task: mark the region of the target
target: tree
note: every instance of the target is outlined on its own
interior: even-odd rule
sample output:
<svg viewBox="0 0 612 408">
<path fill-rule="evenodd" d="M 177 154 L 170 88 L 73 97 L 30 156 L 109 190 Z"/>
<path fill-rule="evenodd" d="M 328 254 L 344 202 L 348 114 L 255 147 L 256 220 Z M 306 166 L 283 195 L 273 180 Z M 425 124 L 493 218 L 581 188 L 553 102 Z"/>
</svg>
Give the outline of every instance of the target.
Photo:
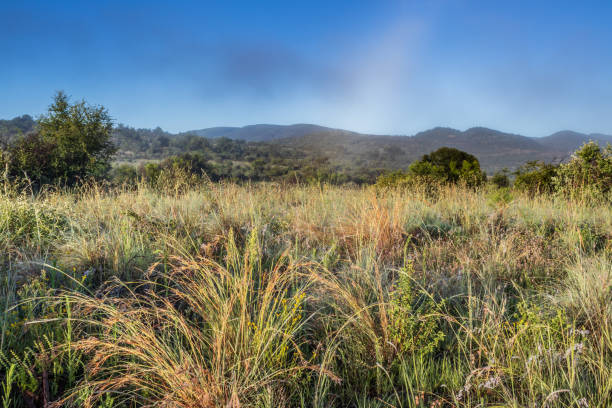
<svg viewBox="0 0 612 408">
<path fill-rule="evenodd" d="M 480 185 L 486 178 L 480 167 L 478 159 L 474 156 L 470 154 L 454 148 L 442 147 L 434 152 L 424 155 L 422 159 L 412 164 L 409 168 L 409 172 L 416 176 L 431 178 L 444 182 L 456 183 L 460 181 L 472 186 Z"/>
<path fill-rule="evenodd" d="M 378 177 L 376 184 L 383 187 L 405 185 L 413 183 L 428 184 L 451 183 L 462 182 L 469 186 L 478 186 L 486 179 L 486 175 L 481 171 L 478 159 L 472 155 L 454 148 L 443 147 L 435 151 L 422 157 L 422 159 L 414 162 L 410 165 L 407 172 L 399 171 L 385 173 Z"/>
<path fill-rule="evenodd" d="M 82 179 L 93 177 L 98 178 L 106 175 L 109 170 L 112 157 L 116 150 L 111 140 L 112 122 L 107 110 L 102 106 L 92 106 L 83 101 L 71 105 L 65 92 L 59 91 L 55 96 L 47 114 L 40 117 L 38 121 L 38 130 L 40 138 L 44 143 L 54 146 L 47 172 L 56 181 L 71 185 Z"/>
<path fill-rule="evenodd" d="M 561 164 L 552 180 L 555 190 L 560 193 L 569 196 L 581 195 L 588 192 L 593 198 L 605 198 L 612 199 L 609 192 L 612 192 L 612 147 L 609 143 L 606 148 L 601 148 L 596 142 L 590 142 L 585 144 L 575 152 L 569 162 Z"/>
<path fill-rule="evenodd" d="M 554 164 L 537 161 L 530 161 L 523 165 L 515 172 L 516 178 L 515 177 L 514 187 L 527 192 L 532 195 L 537 194 L 550 193 L 554 192 L 553 178 L 556 176 L 558 170 L 558 166 Z"/>
</svg>

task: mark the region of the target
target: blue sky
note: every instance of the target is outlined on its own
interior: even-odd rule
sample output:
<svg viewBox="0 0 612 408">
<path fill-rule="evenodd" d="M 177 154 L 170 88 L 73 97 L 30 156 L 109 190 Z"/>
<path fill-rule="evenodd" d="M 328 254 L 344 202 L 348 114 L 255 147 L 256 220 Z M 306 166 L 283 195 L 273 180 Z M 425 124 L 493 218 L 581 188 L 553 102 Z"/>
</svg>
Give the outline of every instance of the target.
<svg viewBox="0 0 612 408">
<path fill-rule="evenodd" d="M 563 129 L 612 134 L 612 1 L 479 1 L 475 0 L 367 1 L 214 1 L 73 1 L 0 1 L 0 118 L 44 113 L 55 90 L 64 90 L 73 97 L 106 106 L 117 123 L 179 131 L 214 126 L 239 126 L 257 123 L 313 123 L 371 133 L 408 134 L 436 126 L 463 128 L 485 126 L 538 137 Z"/>
</svg>

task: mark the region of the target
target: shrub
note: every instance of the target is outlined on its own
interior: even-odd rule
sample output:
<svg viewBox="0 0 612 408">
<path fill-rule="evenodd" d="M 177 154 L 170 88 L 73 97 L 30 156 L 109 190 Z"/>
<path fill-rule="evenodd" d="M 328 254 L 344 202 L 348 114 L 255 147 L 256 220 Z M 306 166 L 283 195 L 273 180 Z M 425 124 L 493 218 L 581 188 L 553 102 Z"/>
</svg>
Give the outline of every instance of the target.
<svg viewBox="0 0 612 408">
<path fill-rule="evenodd" d="M 484 173 L 481 171 L 478 159 L 472 155 L 454 148 L 443 147 L 431 153 L 423 156 L 421 160 L 414 163 L 410 166 L 410 173 L 421 176 L 431 176 L 445 182 L 456 183 L 461 181 L 470 186 L 480 185 L 485 179 Z"/>
<path fill-rule="evenodd" d="M 411 164 L 407 172 L 398 171 L 381 175 L 376 182 L 377 186 L 385 187 L 412 184 L 413 183 L 426 184 L 453 183 L 462 183 L 468 186 L 479 186 L 486 178 L 485 173 L 481 171 L 479 162 L 476 157 L 472 155 L 454 148 L 443 147 L 429 154 L 422 157 L 422 159 Z"/>
<path fill-rule="evenodd" d="M 596 142 L 588 142 L 576 151 L 569 162 L 560 165 L 555 176 L 552 181 L 555 188 L 559 193 L 568 196 L 575 196 L 585 192 L 595 198 L 611 198 L 607 196 L 612 190 L 612 147 L 609 143 L 606 148 L 601 148 Z"/>
<path fill-rule="evenodd" d="M 515 172 L 516 178 L 514 183 L 514 187 L 520 190 L 525 191 L 532 195 L 554 192 L 554 188 L 553 179 L 556 175 L 558 170 L 558 166 L 553 164 L 537 161 L 529 161 Z"/>
<path fill-rule="evenodd" d="M 122 164 L 112 169 L 110 175 L 112 182 L 118 185 L 129 184 L 134 184 L 138 178 L 138 174 L 135 167 L 128 164 Z"/>
<path fill-rule="evenodd" d="M 507 168 L 497 172 L 493 175 L 491 179 L 491 183 L 499 188 L 506 188 L 510 186 L 510 181 L 508 176 L 509 172 Z"/>
<path fill-rule="evenodd" d="M 101 106 L 90 106 L 84 100 L 71 105 L 65 93 L 59 92 L 55 95 L 53 104 L 49 107 L 48 112 L 38 120 L 36 131 L 20 138 L 10 146 L 2 156 L 2 161 L 10 176 L 15 179 L 26 178 L 38 185 L 60 182 L 69 185 L 88 178 L 99 178 L 105 176 L 110 168 L 110 161 L 116 150 L 111 140 L 112 121 L 106 109 Z"/>
</svg>

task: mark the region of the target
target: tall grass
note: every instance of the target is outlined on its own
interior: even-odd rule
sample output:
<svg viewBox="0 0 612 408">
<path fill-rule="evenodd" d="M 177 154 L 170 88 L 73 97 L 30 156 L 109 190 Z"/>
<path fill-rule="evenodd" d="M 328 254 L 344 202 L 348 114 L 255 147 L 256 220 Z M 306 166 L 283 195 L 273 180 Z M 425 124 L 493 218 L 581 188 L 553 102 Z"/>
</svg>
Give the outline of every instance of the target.
<svg viewBox="0 0 612 408">
<path fill-rule="evenodd" d="M 49 191 L 37 196 L 14 194 L 0 198 L 0 233 L 2 237 L 2 335 L 1 374 L 12 372 L 4 400 L 15 406 L 48 400 L 60 405 L 91 406 L 244 407 L 299 406 L 420 407 L 532 406 L 545 407 L 606 407 L 612 405 L 612 263 L 612 210 L 608 205 L 547 196 L 530 197 L 516 192 L 466 189 L 458 186 L 383 190 L 365 187 L 204 184 L 206 185 L 106 190 L 96 185 L 77 191 Z"/>
</svg>

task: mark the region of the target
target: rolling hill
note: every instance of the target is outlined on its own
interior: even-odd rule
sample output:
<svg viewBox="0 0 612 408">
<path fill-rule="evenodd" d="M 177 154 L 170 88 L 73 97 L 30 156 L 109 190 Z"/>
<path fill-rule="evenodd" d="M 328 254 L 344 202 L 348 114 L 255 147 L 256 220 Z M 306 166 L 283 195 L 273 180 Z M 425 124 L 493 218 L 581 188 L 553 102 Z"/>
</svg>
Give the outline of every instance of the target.
<svg viewBox="0 0 612 408">
<path fill-rule="evenodd" d="M 189 134 L 211 139 L 225 138 L 255 143 L 267 143 L 290 149 L 296 149 L 306 154 L 328 157 L 331 163 L 348 168 L 362 167 L 395 169 L 404 168 L 423 155 L 443 146 L 453 147 L 470 153 L 478 157 L 483 168 L 489 173 L 505 168 L 514 169 L 529 160 L 558 161 L 564 160 L 583 143 L 593 140 L 601 144 L 612 143 L 612 136 L 601 134 L 586 134 L 565 130 L 543 137 L 529 137 L 476 126 L 465 131 L 444 127 L 438 127 L 418 133 L 413 136 L 393 136 L 365 134 L 311 124 L 278 125 L 268 124 L 257 124 L 241 127 L 214 127 L 172 134 L 159 129 L 136 129 L 121 125 L 115 127 L 115 138 L 122 152 L 145 151 L 149 147 L 158 145 L 164 147 L 172 137 Z M 18 136 L 34 129 L 35 122 L 28 114 L 9 120 L 0 120 L 0 142 L 6 143 Z"/>
<path fill-rule="evenodd" d="M 473 154 L 479 158 L 483 167 L 490 173 L 505 168 L 513 169 L 530 160 L 559 161 L 567 159 L 571 153 L 584 143 L 593 140 L 601 144 L 612 143 L 612 136 L 600 134 L 585 134 L 568 131 L 558 132 L 549 136 L 537 138 L 508 133 L 482 127 L 475 127 L 463 131 L 450 128 L 438 127 L 409 136 L 391 136 L 362 134 L 350 131 L 306 124 L 284 125 L 254 125 L 237 128 L 212 128 L 186 132 L 207 137 L 224 137 L 241 140 L 274 143 L 329 157 L 331 161 L 346 166 L 393 168 L 403 168 L 424 154 L 443 146 L 453 147 Z"/>
</svg>

